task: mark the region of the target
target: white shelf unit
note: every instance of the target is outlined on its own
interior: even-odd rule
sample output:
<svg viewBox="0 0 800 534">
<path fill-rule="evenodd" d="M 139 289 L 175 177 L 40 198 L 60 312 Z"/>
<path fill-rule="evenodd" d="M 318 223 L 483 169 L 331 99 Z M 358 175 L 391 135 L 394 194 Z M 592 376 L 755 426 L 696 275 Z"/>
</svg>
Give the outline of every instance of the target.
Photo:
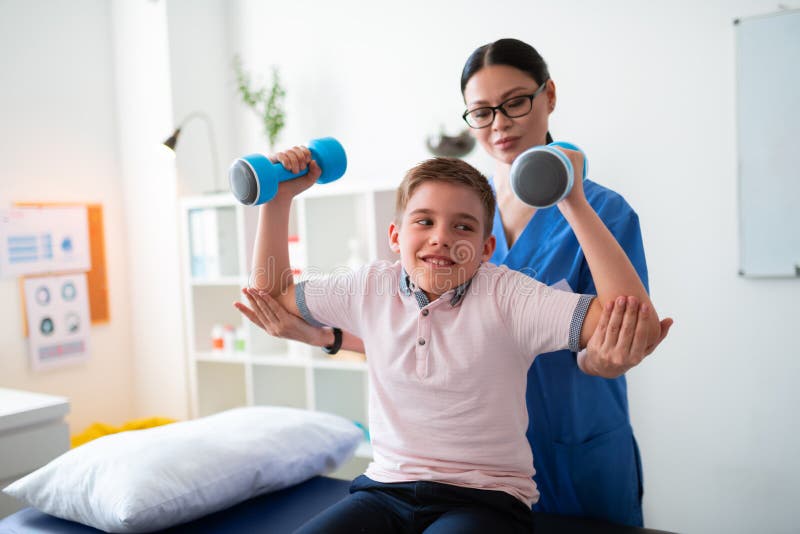
<svg viewBox="0 0 800 534">
<path fill-rule="evenodd" d="M 228 193 L 183 198 L 180 207 L 184 310 L 192 415 L 198 417 L 245 405 L 281 405 L 335 413 L 368 428 L 368 378 L 365 362 L 333 360 L 318 348 L 272 337 L 251 323 L 232 306 L 236 300 L 247 302 L 240 290 L 248 285 L 259 208 L 242 206 Z M 299 237 L 292 254 L 293 267 L 306 273 L 317 274 L 347 265 L 350 255 L 349 240 L 357 239 L 363 260 L 396 259 L 389 248 L 387 227 L 394 214 L 395 191 L 391 189 L 348 189 L 335 184 L 310 189 L 294 201 L 289 234 Z M 212 346 L 212 327 L 225 324 L 244 328 L 244 351 L 215 351 Z M 351 479 L 362 472 L 373 454 L 367 439 L 358 448 L 354 460 L 332 475 Z"/>
</svg>

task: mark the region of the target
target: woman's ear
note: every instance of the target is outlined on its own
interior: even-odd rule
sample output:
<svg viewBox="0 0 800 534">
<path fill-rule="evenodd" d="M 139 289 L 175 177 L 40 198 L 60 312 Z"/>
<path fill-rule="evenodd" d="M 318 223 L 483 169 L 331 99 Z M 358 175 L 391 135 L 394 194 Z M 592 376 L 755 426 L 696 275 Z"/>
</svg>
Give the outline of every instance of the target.
<svg viewBox="0 0 800 534">
<path fill-rule="evenodd" d="M 545 92 L 547 96 L 548 102 L 548 113 L 552 113 L 555 108 L 557 99 L 556 96 L 556 89 L 555 84 L 551 78 L 546 82 L 547 88 L 546 86 Z"/>
<path fill-rule="evenodd" d="M 400 252 L 399 235 L 399 226 L 395 222 L 391 222 L 388 229 L 389 235 L 389 242 L 391 250 L 397 254 L 401 253 Z"/>
</svg>

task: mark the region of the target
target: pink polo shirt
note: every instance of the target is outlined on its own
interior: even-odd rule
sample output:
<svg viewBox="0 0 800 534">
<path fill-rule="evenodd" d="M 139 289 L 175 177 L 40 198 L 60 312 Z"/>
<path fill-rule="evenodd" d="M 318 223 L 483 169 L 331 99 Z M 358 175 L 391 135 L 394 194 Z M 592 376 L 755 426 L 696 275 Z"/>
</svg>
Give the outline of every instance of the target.
<svg viewBox="0 0 800 534">
<path fill-rule="evenodd" d="M 410 286 L 400 263 L 376 262 L 356 271 L 301 282 L 297 288 L 297 304 L 308 323 L 337 326 L 362 338 L 368 358 L 369 390 L 369 422 L 374 458 L 364 474 L 378 482 L 432 481 L 472 488 L 505 491 L 530 506 L 538 500 L 531 449 L 525 434 L 529 422 L 525 400 L 527 372 L 536 355 L 567 348 L 577 353 L 581 326 L 592 297 L 552 289 L 519 272 L 484 263 L 470 282 L 429 303 L 424 293 Z"/>
</svg>

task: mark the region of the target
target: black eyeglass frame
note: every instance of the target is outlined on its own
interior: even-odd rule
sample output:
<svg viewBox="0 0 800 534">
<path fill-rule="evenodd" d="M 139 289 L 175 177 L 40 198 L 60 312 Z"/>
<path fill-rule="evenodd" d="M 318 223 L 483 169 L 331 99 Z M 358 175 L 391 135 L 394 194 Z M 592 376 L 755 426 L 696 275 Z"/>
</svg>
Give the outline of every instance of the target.
<svg viewBox="0 0 800 534">
<path fill-rule="evenodd" d="M 497 111 L 502 112 L 506 117 L 511 119 L 521 117 L 527 115 L 533 111 L 533 100 L 546 88 L 548 79 L 533 93 L 528 95 L 519 95 L 508 98 L 497 106 L 484 106 L 470 110 L 466 110 L 462 115 L 462 119 L 466 122 L 469 127 L 475 129 L 482 129 L 491 126 L 494 122 Z M 529 98 L 530 108 L 526 113 L 518 115 L 510 115 L 506 110 L 504 106 L 511 101 L 520 98 Z M 485 126 L 473 126 L 468 119 L 468 115 L 481 110 L 492 110 L 492 118 Z"/>
</svg>

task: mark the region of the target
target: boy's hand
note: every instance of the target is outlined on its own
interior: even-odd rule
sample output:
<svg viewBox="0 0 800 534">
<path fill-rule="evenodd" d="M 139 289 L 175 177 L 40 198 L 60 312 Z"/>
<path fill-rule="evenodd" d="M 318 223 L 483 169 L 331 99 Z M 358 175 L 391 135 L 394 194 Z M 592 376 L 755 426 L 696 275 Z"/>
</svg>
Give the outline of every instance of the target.
<svg viewBox="0 0 800 534">
<path fill-rule="evenodd" d="M 271 202 L 276 200 L 281 201 L 289 201 L 294 197 L 310 187 L 318 180 L 321 174 L 321 170 L 316 161 L 312 160 L 312 156 L 310 150 L 304 146 L 296 146 L 292 148 L 275 154 L 269 157 L 270 161 L 274 163 L 279 162 L 286 169 L 294 175 L 306 169 L 310 172 L 304 176 L 284 181 L 279 184 L 278 192 Z"/>
<path fill-rule="evenodd" d="M 667 335 L 673 323 L 671 317 L 660 321 L 660 333 L 657 341 L 649 346 L 645 345 L 647 337 L 646 326 L 649 314 L 653 313 L 649 306 L 641 306 L 637 298 L 631 297 L 618 297 L 615 301 L 606 303 L 596 328 L 587 346 L 587 350 L 578 354 L 578 366 L 586 374 L 608 378 L 616 378 L 638 364 L 655 349 Z"/>
<path fill-rule="evenodd" d="M 569 195 L 563 200 L 566 202 L 571 202 L 578 201 L 585 198 L 583 188 L 583 180 L 584 156 L 581 152 L 564 148 L 560 146 L 555 146 L 555 148 L 563 152 L 569 159 L 573 167 L 573 185 Z"/>
</svg>

